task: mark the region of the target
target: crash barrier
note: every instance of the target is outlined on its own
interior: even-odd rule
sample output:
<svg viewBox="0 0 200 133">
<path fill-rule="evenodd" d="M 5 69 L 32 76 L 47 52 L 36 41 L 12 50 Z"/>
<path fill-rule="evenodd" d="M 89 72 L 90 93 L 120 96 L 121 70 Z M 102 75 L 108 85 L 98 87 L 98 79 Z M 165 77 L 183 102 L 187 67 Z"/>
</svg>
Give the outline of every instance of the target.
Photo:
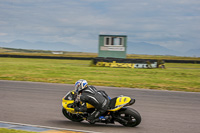
<svg viewBox="0 0 200 133">
<path fill-rule="evenodd" d="M 64 59 L 79 60 L 91 60 L 95 58 L 85 57 L 68 57 L 54 56 L 38 56 L 24 55 L 18 55 L 4 54 L 0 54 L 0 57 L 5 57 L 20 58 L 32 58 L 47 59 Z"/>
<path fill-rule="evenodd" d="M 200 64 L 200 61 L 196 60 L 164 60 L 166 64 L 167 63 L 189 63 L 196 64 Z"/>
<path fill-rule="evenodd" d="M 96 65 L 96 62 L 104 60 L 100 57 L 95 58 L 91 57 L 69 57 L 53 56 L 40 56 L 24 55 L 20 55 L 4 54 L 0 54 L 0 57 L 4 57 L 21 58 L 32 58 L 49 59 L 63 59 L 80 60 L 93 60 L 95 63 Z M 112 58 L 103 58 L 107 60 L 104 62 L 110 62 L 117 61 L 115 62 L 124 61 L 121 63 L 130 63 L 134 62 L 139 63 L 144 63 L 145 61 L 149 61 L 153 63 L 153 62 L 157 62 L 159 60 L 147 59 L 128 59 L 124 58 L 126 59 Z M 189 63 L 200 64 L 200 61 L 196 60 L 162 60 L 166 63 Z"/>
<path fill-rule="evenodd" d="M 149 59 L 132 59 L 122 58 L 124 59 L 120 58 L 106 58 L 98 57 L 93 59 L 94 63 L 95 64 L 100 61 L 106 62 L 110 62 L 115 61 L 119 63 L 143 63 L 148 62 L 152 63 L 156 62 L 160 63 L 158 62 L 171 63 L 189 63 L 200 64 L 200 61 L 196 60 L 166 60 L 168 59 L 163 60 Z"/>
</svg>

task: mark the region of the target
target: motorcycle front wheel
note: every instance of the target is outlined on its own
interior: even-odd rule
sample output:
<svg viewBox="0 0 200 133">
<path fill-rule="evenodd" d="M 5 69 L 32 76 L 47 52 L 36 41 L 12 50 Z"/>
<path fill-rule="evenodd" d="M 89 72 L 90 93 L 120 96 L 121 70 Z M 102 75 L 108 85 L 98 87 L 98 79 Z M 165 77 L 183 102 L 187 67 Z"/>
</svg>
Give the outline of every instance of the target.
<svg viewBox="0 0 200 133">
<path fill-rule="evenodd" d="M 84 120 L 83 118 L 75 114 L 73 114 L 69 112 L 64 108 L 62 108 L 62 112 L 65 117 L 72 121 L 76 122 L 80 122 Z"/>
<path fill-rule="evenodd" d="M 134 127 L 140 124 L 141 120 L 141 117 L 139 113 L 135 110 L 131 108 L 128 108 L 128 107 L 124 110 L 119 111 L 119 113 L 120 117 L 126 121 L 127 122 L 122 122 L 121 120 L 120 124 L 121 124 L 128 127 Z"/>
</svg>

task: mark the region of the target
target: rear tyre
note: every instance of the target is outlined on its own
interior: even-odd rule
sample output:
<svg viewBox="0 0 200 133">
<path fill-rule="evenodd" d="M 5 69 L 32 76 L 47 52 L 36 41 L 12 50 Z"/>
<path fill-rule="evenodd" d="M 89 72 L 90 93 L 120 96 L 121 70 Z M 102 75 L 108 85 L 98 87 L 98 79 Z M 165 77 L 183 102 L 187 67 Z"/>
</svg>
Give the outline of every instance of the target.
<svg viewBox="0 0 200 133">
<path fill-rule="evenodd" d="M 134 127 L 140 124 L 141 120 L 141 117 L 139 113 L 135 110 L 131 108 L 126 108 L 126 110 L 123 110 L 119 112 L 120 117 L 126 121 L 128 122 L 121 122 L 119 123 L 127 127 Z"/>
<path fill-rule="evenodd" d="M 83 118 L 75 114 L 73 114 L 69 112 L 64 108 L 62 108 L 62 112 L 65 117 L 72 121 L 76 122 L 80 122 L 84 120 Z"/>
</svg>

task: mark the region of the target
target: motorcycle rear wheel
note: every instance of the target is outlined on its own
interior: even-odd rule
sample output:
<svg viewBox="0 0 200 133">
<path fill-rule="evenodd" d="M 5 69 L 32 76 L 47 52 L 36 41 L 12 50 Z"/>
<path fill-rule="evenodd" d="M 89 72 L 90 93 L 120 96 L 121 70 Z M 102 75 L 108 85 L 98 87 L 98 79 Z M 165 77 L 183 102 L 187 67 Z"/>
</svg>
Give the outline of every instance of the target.
<svg viewBox="0 0 200 133">
<path fill-rule="evenodd" d="M 139 113 L 135 110 L 131 108 L 128 108 L 127 106 L 126 110 L 123 110 L 119 112 L 120 117 L 125 120 L 129 122 L 121 122 L 119 123 L 127 127 L 134 127 L 140 124 L 141 120 L 141 117 Z"/>
<path fill-rule="evenodd" d="M 64 108 L 62 108 L 62 112 L 65 117 L 72 121 L 76 122 L 80 122 L 84 120 L 83 118 L 75 114 L 73 114 L 69 112 Z"/>
</svg>

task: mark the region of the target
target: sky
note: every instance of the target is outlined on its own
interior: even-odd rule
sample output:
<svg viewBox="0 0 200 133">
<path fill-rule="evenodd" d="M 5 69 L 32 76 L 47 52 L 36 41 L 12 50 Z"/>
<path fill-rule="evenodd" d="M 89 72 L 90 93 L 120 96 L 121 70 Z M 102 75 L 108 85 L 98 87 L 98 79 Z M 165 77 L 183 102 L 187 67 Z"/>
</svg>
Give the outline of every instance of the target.
<svg viewBox="0 0 200 133">
<path fill-rule="evenodd" d="M 46 42 L 64 42 L 75 46 L 76 47 L 97 47 L 99 34 L 124 35 L 128 35 L 128 42 L 145 42 L 160 45 L 173 50 L 180 51 L 186 51 L 190 49 L 200 49 L 200 0 L 122 0 L 47 0 L 0 0 L 0 42 L 10 42 L 16 40 L 23 40 L 31 42 L 43 41 Z"/>
</svg>

